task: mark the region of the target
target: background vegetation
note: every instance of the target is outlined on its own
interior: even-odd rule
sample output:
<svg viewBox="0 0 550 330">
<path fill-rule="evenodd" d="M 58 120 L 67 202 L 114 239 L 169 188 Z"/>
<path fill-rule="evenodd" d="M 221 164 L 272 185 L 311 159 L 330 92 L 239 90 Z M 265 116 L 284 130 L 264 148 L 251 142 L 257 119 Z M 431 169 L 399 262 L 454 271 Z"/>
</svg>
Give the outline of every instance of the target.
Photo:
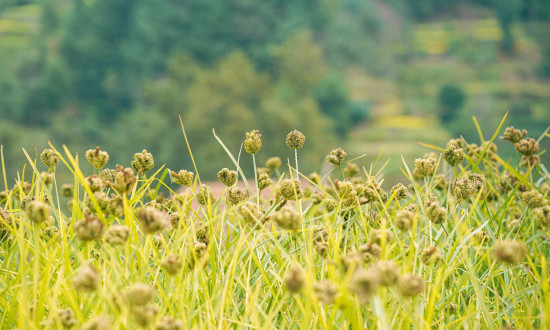
<svg viewBox="0 0 550 330">
<path fill-rule="evenodd" d="M 181 113 L 204 176 L 213 179 L 225 156 L 210 133 L 213 127 L 232 149 L 239 146 L 242 130 L 260 129 L 267 144 L 262 157 L 289 154 L 274 133 L 298 129 L 313 138 L 302 153 L 306 164 L 320 164 L 328 142 L 338 138 L 353 157 L 367 152 L 366 165 L 382 150 L 387 156 L 411 159 L 426 151 L 415 142 L 443 143 L 451 136 L 463 135 L 469 142 L 477 138 L 470 116 L 476 115 L 482 126 L 493 129 L 505 112 L 510 111 L 510 121 L 539 135 L 550 122 L 549 104 L 550 42 L 547 32 L 550 27 L 550 4 L 543 0 L 492 1 L 422 0 L 344 0 L 286 1 L 206 0 L 181 2 L 174 0 L 1 0 L 0 7 L 0 142 L 4 147 L 10 177 L 24 161 L 20 146 L 42 149 L 50 139 L 55 145 L 68 144 L 80 154 L 98 144 L 113 154 L 113 163 L 123 162 L 144 146 L 173 168 L 190 166 L 176 118 Z M 391 166 L 386 170 L 389 177 L 399 169 Z"/>
</svg>

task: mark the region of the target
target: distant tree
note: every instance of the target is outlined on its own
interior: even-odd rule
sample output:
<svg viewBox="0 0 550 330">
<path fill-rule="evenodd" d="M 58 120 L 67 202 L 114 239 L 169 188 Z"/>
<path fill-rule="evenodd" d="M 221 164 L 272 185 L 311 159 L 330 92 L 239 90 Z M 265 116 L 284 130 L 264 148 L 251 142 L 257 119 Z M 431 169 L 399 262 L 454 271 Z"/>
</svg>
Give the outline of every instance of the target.
<svg viewBox="0 0 550 330">
<path fill-rule="evenodd" d="M 502 48 L 504 52 L 510 53 L 514 53 L 514 45 L 515 41 L 513 33 L 513 26 L 515 22 L 519 19 L 521 10 L 522 0 L 509 0 L 503 1 L 499 0 L 495 0 L 495 8 L 501 28 L 503 33 L 503 37 L 501 43 Z"/>
<path fill-rule="evenodd" d="M 438 95 L 439 113 L 440 120 L 444 123 L 449 123 L 455 118 L 456 118 L 464 103 L 466 98 L 465 94 L 460 86 L 453 84 L 446 84 L 441 87 Z"/>
</svg>

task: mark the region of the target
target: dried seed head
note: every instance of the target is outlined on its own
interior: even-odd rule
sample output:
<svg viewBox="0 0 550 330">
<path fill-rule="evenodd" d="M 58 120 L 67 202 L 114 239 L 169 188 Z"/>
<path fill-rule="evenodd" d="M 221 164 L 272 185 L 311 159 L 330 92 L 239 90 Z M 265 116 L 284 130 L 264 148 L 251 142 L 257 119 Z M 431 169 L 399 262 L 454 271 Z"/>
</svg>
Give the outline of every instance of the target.
<svg viewBox="0 0 550 330">
<path fill-rule="evenodd" d="M 227 202 L 232 205 L 236 205 L 248 198 L 248 193 L 247 191 L 235 186 L 228 188 L 227 197 Z"/>
<path fill-rule="evenodd" d="M 464 150 L 456 145 L 452 144 L 445 149 L 444 154 L 443 153 L 444 159 L 449 165 L 453 167 L 459 165 L 464 159 Z"/>
<path fill-rule="evenodd" d="M 108 244 L 113 245 L 122 245 L 126 243 L 129 237 L 130 231 L 128 227 L 127 226 L 119 225 L 113 225 L 105 232 L 104 239 Z"/>
<path fill-rule="evenodd" d="M 250 201 L 240 204 L 238 210 L 244 222 L 249 226 L 254 228 L 260 225 L 264 215 L 262 211 L 258 207 L 256 204 Z"/>
<path fill-rule="evenodd" d="M 61 195 L 65 197 L 73 197 L 74 193 L 74 185 L 72 184 L 63 184 L 61 187 Z"/>
<path fill-rule="evenodd" d="M 360 246 L 358 250 L 363 256 L 364 260 L 368 262 L 380 257 L 381 251 L 381 250 L 380 246 L 375 243 L 370 242 L 372 243 L 366 243 Z"/>
<path fill-rule="evenodd" d="M 146 233 L 155 233 L 161 230 L 168 228 L 170 225 L 169 221 L 166 218 L 165 214 L 151 206 L 147 206 L 138 210 L 137 217 L 140 223 L 142 230 Z"/>
<path fill-rule="evenodd" d="M 26 205 L 25 205 L 24 209 L 29 219 L 35 224 L 39 224 L 49 219 L 50 213 L 50 208 L 48 204 L 44 202 L 40 201 L 32 200 Z"/>
<path fill-rule="evenodd" d="M 121 194 L 126 194 L 132 191 L 137 181 L 137 179 L 134 174 L 133 170 L 130 168 L 125 168 L 119 165 L 117 165 L 116 171 L 113 182 L 111 185 L 111 187 Z"/>
<path fill-rule="evenodd" d="M 278 211 L 273 215 L 273 220 L 280 228 L 285 230 L 296 231 L 301 228 L 301 216 L 298 211 L 293 208 L 289 206 L 285 206 Z"/>
<path fill-rule="evenodd" d="M 441 259 L 441 255 L 438 251 L 437 247 L 433 246 L 430 246 L 422 252 L 421 259 L 421 260 L 424 264 L 429 265 L 437 263 Z"/>
<path fill-rule="evenodd" d="M 353 177 L 359 174 L 360 173 L 360 169 L 358 165 L 354 163 L 348 162 L 343 170 L 346 177 Z"/>
<path fill-rule="evenodd" d="M 77 322 L 74 316 L 74 312 L 69 308 L 65 309 L 63 309 L 59 311 L 58 312 L 58 318 L 63 327 L 68 328 L 75 326 Z"/>
<path fill-rule="evenodd" d="M 101 150 L 99 146 L 94 149 L 88 149 L 85 155 L 87 160 L 93 167 L 97 169 L 101 169 L 108 163 L 109 159 L 109 154 L 105 151 Z"/>
<path fill-rule="evenodd" d="M 194 173 L 186 170 L 180 170 L 179 172 L 171 171 L 170 174 L 171 178 L 171 182 L 179 185 L 186 186 L 191 186 L 193 182 Z"/>
<path fill-rule="evenodd" d="M 269 157 L 264 165 L 272 171 L 274 171 L 278 169 L 282 166 L 282 161 L 280 157 Z"/>
<path fill-rule="evenodd" d="M 84 218 L 76 222 L 74 227 L 75 233 L 78 238 L 83 241 L 88 241 L 97 240 L 101 238 L 103 234 L 105 227 L 104 223 L 95 215 L 85 214 Z"/>
<path fill-rule="evenodd" d="M 377 244 L 378 245 L 382 245 L 382 241 L 385 241 L 385 244 L 389 244 L 393 238 L 393 233 L 390 231 L 386 229 L 387 230 L 379 229 L 373 229 L 370 234 L 370 241 Z"/>
<path fill-rule="evenodd" d="M 303 272 L 299 267 L 294 266 L 288 269 L 283 280 L 284 284 L 289 292 L 294 293 L 296 293 L 300 291 L 304 285 L 305 279 Z"/>
<path fill-rule="evenodd" d="M 414 215 L 411 211 L 405 210 L 400 210 L 396 215 L 395 219 L 395 223 L 398 228 L 403 231 L 408 231 L 412 226 L 414 219 Z"/>
<path fill-rule="evenodd" d="M 289 148 L 296 150 L 298 150 L 302 148 L 305 142 L 306 138 L 302 133 L 296 130 L 294 130 L 287 134 L 286 143 Z"/>
<path fill-rule="evenodd" d="M 496 259 L 502 262 L 510 264 L 516 264 L 526 257 L 527 253 L 528 253 L 527 246 L 522 242 L 514 240 L 503 240 L 505 241 L 500 241 L 495 244 L 493 251 Z"/>
<path fill-rule="evenodd" d="M 87 322 L 82 326 L 81 330 L 109 330 L 110 328 L 110 321 L 105 317 L 95 317 Z"/>
<path fill-rule="evenodd" d="M 540 226 L 544 228 L 546 228 L 550 227 L 550 208 L 549 204 L 544 206 L 540 207 L 534 209 L 533 212 L 538 221 Z"/>
<path fill-rule="evenodd" d="M 246 133 L 246 138 L 244 142 L 244 147 L 246 152 L 250 154 L 254 154 L 258 152 L 262 146 L 261 135 L 258 130 L 253 130 L 251 131 Z"/>
<path fill-rule="evenodd" d="M 434 174 L 435 170 L 435 162 L 433 158 L 419 158 L 414 160 L 415 167 L 412 174 L 414 178 L 421 179 Z"/>
<path fill-rule="evenodd" d="M 55 168 L 58 164 L 60 159 L 58 155 L 54 150 L 50 149 L 46 149 L 41 153 L 40 158 L 43 164 L 47 166 L 49 169 L 54 170 Z"/>
<path fill-rule="evenodd" d="M 428 201 L 426 204 L 426 213 L 429 220 L 437 224 L 441 223 L 446 220 L 447 214 L 446 209 L 440 206 L 440 204 L 436 201 Z"/>
<path fill-rule="evenodd" d="M 72 282 L 75 289 L 87 292 L 92 292 L 97 290 L 100 284 L 100 277 L 98 272 L 94 266 L 90 264 L 80 267 L 76 275 L 73 277 Z"/>
<path fill-rule="evenodd" d="M 303 192 L 300 181 L 297 179 L 284 179 L 277 188 L 277 194 L 280 198 L 276 198 L 277 202 L 281 197 L 287 200 L 300 200 L 303 196 Z"/>
<path fill-rule="evenodd" d="M 139 174 L 143 174 L 151 170 L 154 166 L 154 160 L 152 154 L 147 152 L 147 150 L 143 149 L 142 153 L 138 153 L 134 154 L 134 159 L 131 163 L 133 169 Z"/>
<path fill-rule="evenodd" d="M 212 204 L 215 202 L 215 198 L 213 194 L 212 189 L 208 186 L 201 184 L 201 186 L 198 193 L 197 192 L 196 198 L 198 203 L 203 205 Z"/>
<path fill-rule="evenodd" d="M 218 180 L 228 187 L 233 186 L 236 182 L 237 181 L 238 175 L 237 171 L 226 169 L 228 168 L 224 168 L 217 173 Z"/>
<path fill-rule="evenodd" d="M 339 165 L 343 164 L 344 161 L 347 156 L 347 153 L 341 148 L 334 148 L 327 157 L 327 161 L 335 165 Z"/>
<path fill-rule="evenodd" d="M 538 190 L 534 189 L 529 191 L 522 193 L 521 197 L 522 197 L 523 202 L 530 208 L 534 209 L 535 208 L 541 207 L 547 204 L 547 200 L 546 199 Z"/>
<path fill-rule="evenodd" d="M 397 200 L 401 200 L 407 198 L 408 193 L 408 189 L 401 183 L 397 183 L 399 184 L 394 185 L 391 190 L 391 194 L 394 195 Z"/>
<path fill-rule="evenodd" d="M 527 136 L 527 130 L 523 129 L 524 130 L 516 129 L 512 126 L 506 128 L 503 134 L 500 138 L 511 142 L 512 143 L 516 143 L 518 142 Z"/>
<path fill-rule="evenodd" d="M 425 282 L 423 278 L 419 276 L 412 274 L 408 274 L 401 276 L 398 282 L 398 287 L 401 294 L 406 297 L 410 297 L 418 295 L 423 292 L 425 286 Z"/>
<path fill-rule="evenodd" d="M 314 284 L 314 291 L 318 300 L 324 304 L 333 304 L 336 299 L 338 292 L 336 285 L 331 282 L 327 280 L 323 280 Z"/>
<path fill-rule="evenodd" d="M 400 277 L 400 270 L 397 264 L 391 261 L 379 261 L 375 266 L 378 273 L 381 285 L 387 286 L 391 286 L 395 285 L 398 281 Z"/>
<path fill-rule="evenodd" d="M 369 298 L 375 294 L 380 284 L 380 278 L 379 274 L 377 270 L 373 268 L 367 270 L 361 269 L 355 272 L 352 277 L 350 283 L 350 287 L 352 291 L 356 294 L 363 303 L 367 302 Z"/>
<path fill-rule="evenodd" d="M 257 177 L 258 184 L 258 188 L 261 190 L 263 190 L 272 185 L 272 182 L 268 173 L 264 172 L 258 172 Z"/>
<path fill-rule="evenodd" d="M 157 323 L 156 327 L 156 330 L 183 330 L 184 328 L 183 323 L 182 321 L 178 319 L 174 319 L 170 317 L 164 317 Z"/>
<path fill-rule="evenodd" d="M 514 144 L 516 150 L 522 154 L 526 156 L 529 156 L 534 154 L 538 152 L 540 147 L 539 143 L 534 139 L 532 138 L 525 138 Z"/>
</svg>

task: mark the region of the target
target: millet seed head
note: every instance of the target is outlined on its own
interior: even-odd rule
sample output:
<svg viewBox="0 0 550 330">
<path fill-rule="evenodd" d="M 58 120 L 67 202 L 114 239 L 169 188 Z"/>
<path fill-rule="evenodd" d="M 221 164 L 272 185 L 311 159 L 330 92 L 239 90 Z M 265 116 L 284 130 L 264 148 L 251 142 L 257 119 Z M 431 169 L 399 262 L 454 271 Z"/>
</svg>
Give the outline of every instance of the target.
<svg viewBox="0 0 550 330">
<path fill-rule="evenodd" d="M 272 171 L 274 171 L 278 169 L 282 166 L 282 161 L 280 157 L 271 157 L 266 160 L 265 165 L 268 168 Z"/>
<path fill-rule="evenodd" d="M 502 136 L 500 136 L 500 139 L 503 139 L 515 144 L 516 143 L 520 141 L 527 136 L 527 130 L 523 129 L 524 130 L 516 129 L 512 126 L 506 128 Z"/>
<path fill-rule="evenodd" d="M 109 154 L 105 151 L 101 150 L 99 146 L 94 149 L 90 149 L 86 151 L 85 156 L 89 164 L 91 165 L 98 170 L 101 169 L 108 163 L 109 159 Z"/>
<path fill-rule="evenodd" d="M 245 151 L 250 154 L 254 154 L 258 152 L 262 146 L 261 135 L 258 130 L 253 130 L 251 131 L 246 133 L 246 138 L 243 143 L 244 145 Z"/>
<path fill-rule="evenodd" d="M 417 275 L 411 274 L 407 274 L 402 276 L 401 276 L 398 282 L 398 287 L 401 294 L 405 297 L 410 297 L 415 296 L 421 294 L 424 290 L 425 286 L 425 282 L 423 278 Z"/>
<path fill-rule="evenodd" d="M 539 143 L 534 139 L 532 138 L 525 138 L 514 144 L 516 150 L 522 154 L 526 156 L 529 156 L 534 154 L 538 152 L 540 147 Z"/>
<path fill-rule="evenodd" d="M 410 211 L 406 210 L 401 210 L 397 212 L 395 219 L 395 225 L 402 231 L 408 231 L 412 226 L 414 219 L 414 213 Z"/>
<path fill-rule="evenodd" d="M 130 230 L 127 226 L 119 225 L 111 225 L 107 230 L 104 235 L 104 239 L 108 244 L 113 245 L 122 245 L 126 243 L 128 239 L 130 234 Z"/>
<path fill-rule="evenodd" d="M 336 300 L 338 293 L 338 289 L 336 285 L 331 282 L 327 280 L 323 280 L 315 283 L 313 288 L 316 296 L 318 300 L 324 304 L 332 304 Z"/>
<path fill-rule="evenodd" d="M 297 210 L 290 206 L 285 206 L 278 211 L 273 214 L 272 220 L 276 223 L 278 227 L 284 230 L 296 231 L 301 228 L 301 215 Z"/>
<path fill-rule="evenodd" d="M 49 168 L 49 169 L 54 170 L 58 164 L 60 160 L 59 156 L 58 155 L 54 150 L 50 149 L 45 149 L 40 155 L 41 162 Z"/>
<path fill-rule="evenodd" d="M 459 165 L 464 159 L 464 153 L 463 149 L 454 144 L 450 144 L 446 149 L 443 154 L 444 159 L 449 165 L 453 167 Z"/>
<path fill-rule="evenodd" d="M 225 186 L 229 187 L 235 184 L 237 180 L 238 176 L 238 175 L 237 171 L 231 170 L 230 171 L 228 168 L 224 168 L 217 173 L 218 180 L 224 184 Z"/>
<path fill-rule="evenodd" d="M 147 152 L 147 150 L 143 149 L 141 153 L 138 153 L 134 154 L 134 159 L 131 163 L 133 169 L 139 174 L 143 174 L 151 170 L 154 166 L 154 159 L 151 153 Z"/>
<path fill-rule="evenodd" d="M 180 185 L 184 186 L 188 186 L 188 187 L 192 185 L 194 176 L 194 173 L 186 170 L 181 170 L 178 172 L 172 171 L 170 172 L 171 182 Z"/>
<path fill-rule="evenodd" d="M 93 265 L 90 264 L 80 267 L 75 276 L 73 277 L 72 282 L 76 290 L 87 292 L 91 292 L 95 291 L 99 288 L 100 282 L 100 277 L 98 272 Z"/>
<path fill-rule="evenodd" d="M 328 162 L 338 166 L 339 165 L 343 164 L 344 161 L 347 156 L 347 153 L 341 148 L 334 148 L 327 157 Z"/>
<path fill-rule="evenodd" d="M 496 259 L 502 262 L 509 264 L 518 264 L 521 260 L 525 258 L 528 252 L 526 244 L 523 242 L 509 239 L 507 240 L 499 241 L 494 245 L 493 252 Z"/>
<path fill-rule="evenodd" d="M 102 237 L 105 227 L 104 223 L 100 220 L 97 216 L 89 214 L 85 214 L 83 219 L 76 222 L 74 226 L 75 233 L 78 239 L 85 242 L 99 239 Z"/>
<path fill-rule="evenodd" d="M 164 213 L 158 210 L 151 206 L 145 206 L 137 211 L 136 215 L 140 223 L 142 231 L 146 233 L 152 234 L 165 229 L 169 228 L 170 224 L 167 218 Z"/>
<path fill-rule="evenodd" d="M 41 201 L 33 200 L 26 205 L 25 205 L 24 209 L 29 219 L 35 224 L 39 224 L 49 219 L 50 213 L 50 206 L 46 203 Z"/>
<path fill-rule="evenodd" d="M 147 304 L 151 302 L 155 295 L 155 288 L 147 284 L 141 283 L 136 283 L 124 289 L 123 295 L 127 304 L 131 306 L 142 306 Z"/>
<path fill-rule="evenodd" d="M 302 148 L 304 144 L 306 139 L 305 135 L 300 132 L 296 130 L 294 130 L 287 134 L 286 143 L 289 148 L 296 150 L 298 150 Z"/>
<path fill-rule="evenodd" d="M 166 256 L 162 259 L 161 264 L 162 268 L 169 274 L 173 275 L 177 274 L 181 267 L 182 267 L 182 263 L 178 254 L 171 254 Z"/>
<path fill-rule="evenodd" d="M 283 282 L 288 291 L 292 293 L 296 293 L 300 291 L 304 285 L 305 281 L 305 277 L 302 270 L 298 266 L 293 266 L 287 270 Z"/>
<path fill-rule="evenodd" d="M 263 190 L 272 185 L 272 182 L 268 173 L 264 172 L 258 172 L 257 177 L 258 184 L 258 188 L 261 190 Z"/>
<path fill-rule="evenodd" d="M 524 192 L 520 195 L 523 201 L 528 207 L 533 209 L 536 208 L 541 207 L 547 204 L 547 200 L 538 190 L 534 189 L 532 189 L 532 190 Z"/>
<path fill-rule="evenodd" d="M 395 196 L 395 199 L 400 200 L 407 198 L 408 194 L 408 190 L 406 186 L 401 183 L 397 183 L 399 184 L 394 185 L 391 190 L 391 194 Z"/>
<path fill-rule="evenodd" d="M 199 191 L 196 196 L 197 202 L 202 205 L 212 204 L 215 202 L 215 198 L 211 188 L 210 187 L 203 184 L 201 184 Z"/>
<path fill-rule="evenodd" d="M 359 298 L 363 303 L 367 302 L 370 297 L 376 294 L 378 288 L 380 284 L 380 275 L 376 268 L 372 268 L 368 270 L 360 269 L 354 273 L 351 279 L 350 284 L 350 288 Z"/>
<path fill-rule="evenodd" d="M 379 275 L 380 284 L 384 286 L 391 286 L 396 285 L 401 275 L 400 270 L 398 265 L 392 261 L 380 261 L 376 263 L 375 267 Z"/>
</svg>

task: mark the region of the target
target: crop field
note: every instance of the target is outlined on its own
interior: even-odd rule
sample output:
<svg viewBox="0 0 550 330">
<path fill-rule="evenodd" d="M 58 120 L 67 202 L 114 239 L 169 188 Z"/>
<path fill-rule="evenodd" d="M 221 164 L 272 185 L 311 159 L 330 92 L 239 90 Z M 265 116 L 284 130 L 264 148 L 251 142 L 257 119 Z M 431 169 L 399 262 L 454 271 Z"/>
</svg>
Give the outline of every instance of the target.
<svg viewBox="0 0 550 330">
<path fill-rule="evenodd" d="M 262 149 L 262 131 L 243 132 L 241 150 L 230 150 L 213 131 L 213 136 L 227 161 L 216 175 L 224 188 L 212 190 L 213 182 L 201 181 L 201 165 L 193 160 L 201 151 L 189 144 L 183 122 L 182 133 L 193 167 L 170 169 L 145 149 L 123 164 L 111 164 L 109 152 L 97 146 L 81 155 L 70 152 L 70 146 L 51 146 L 35 156 L 23 148 L 27 161 L 14 179 L 6 177 L 6 161 L 2 153 L 3 178 L 0 199 L 0 329 L 224 329 L 228 328 L 393 329 L 550 329 L 550 289 L 548 259 L 550 255 L 550 173 L 541 160 L 541 140 L 550 138 L 549 132 L 531 132 L 509 126 L 505 116 L 495 132 L 483 132 L 474 118 L 480 141 L 453 138 L 443 145 L 421 144 L 427 155 L 411 162 L 395 158 L 391 160 L 400 172 L 400 184 L 385 183 L 384 170 L 387 164 L 361 154 L 327 146 L 324 173 L 301 173 L 300 154 L 312 138 L 297 131 L 281 132 L 280 138 L 295 153 L 292 159 L 282 159 L 274 155 L 261 165 L 255 159 Z M 494 142 L 499 138 L 513 145 L 517 154 L 502 159 Z M 61 183 L 58 174 L 62 170 L 71 173 L 71 179 Z M 245 173 L 240 164 L 253 164 L 253 173 Z M 371 166 L 357 166 L 367 159 Z"/>
</svg>

